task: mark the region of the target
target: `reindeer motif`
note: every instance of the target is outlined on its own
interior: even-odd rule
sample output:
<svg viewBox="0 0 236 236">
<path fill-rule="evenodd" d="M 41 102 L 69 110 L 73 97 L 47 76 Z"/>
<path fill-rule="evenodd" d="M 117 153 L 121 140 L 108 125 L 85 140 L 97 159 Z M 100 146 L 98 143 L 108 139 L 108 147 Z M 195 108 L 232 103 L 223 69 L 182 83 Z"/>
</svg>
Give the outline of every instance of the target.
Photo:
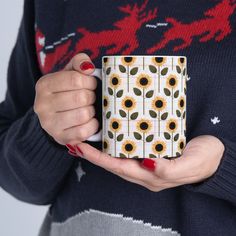
<svg viewBox="0 0 236 236">
<path fill-rule="evenodd" d="M 166 18 L 166 22 L 171 23 L 172 27 L 164 33 L 163 37 L 160 42 L 159 42 L 153 47 L 148 49 L 146 53 L 153 53 L 165 47 L 172 41 L 179 39 L 183 41 L 181 45 L 175 46 L 173 50 L 176 51 L 183 49 L 191 45 L 192 41 L 193 41 L 194 37 L 200 37 L 198 42 L 206 42 L 213 39 L 218 42 L 224 39 L 228 35 L 233 31 L 230 24 L 230 17 L 234 12 L 236 8 L 236 0 L 224 0 L 219 3 L 213 8 L 205 12 L 204 15 L 207 17 L 188 24 L 185 24 L 173 18 Z"/>
</svg>

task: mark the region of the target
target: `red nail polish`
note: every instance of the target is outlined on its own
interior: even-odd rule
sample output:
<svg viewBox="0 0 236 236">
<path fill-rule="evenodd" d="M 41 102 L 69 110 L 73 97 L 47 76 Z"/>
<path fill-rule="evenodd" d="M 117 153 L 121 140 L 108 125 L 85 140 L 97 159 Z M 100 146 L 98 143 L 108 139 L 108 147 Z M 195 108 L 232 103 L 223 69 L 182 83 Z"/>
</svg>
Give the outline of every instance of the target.
<svg viewBox="0 0 236 236">
<path fill-rule="evenodd" d="M 76 153 L 69 151 L 68 152 L 69 154 L 75 157 L 79 157 Z"/>
<path fill-rule="evenodd" d="M 156 162 L 155 161 L 151 159 L 145 158 L 141 163 L 142 166 L 152 171 L 154 171 L 156 166 Z"/>
<path fill-rule="evenodd" d="M 85 61 L 80 64 L 80 69 L 83 71 L 90 69 L 94 69 L 95 67 L 92 63 L 88 61 Z"/>
<path fill-rule="evenodd" d="M 76 147 L 77 151 L 83 156 L 84 155 L 81 149 L 77 146 Z"/>
<path fill-rule="evenodd" d="M 72 145 L 68 144 L 66 144 L 66 146 L 69 150 L 70 151 L 75 153 L 76 151 L 76 150 Z"/>
</svg>

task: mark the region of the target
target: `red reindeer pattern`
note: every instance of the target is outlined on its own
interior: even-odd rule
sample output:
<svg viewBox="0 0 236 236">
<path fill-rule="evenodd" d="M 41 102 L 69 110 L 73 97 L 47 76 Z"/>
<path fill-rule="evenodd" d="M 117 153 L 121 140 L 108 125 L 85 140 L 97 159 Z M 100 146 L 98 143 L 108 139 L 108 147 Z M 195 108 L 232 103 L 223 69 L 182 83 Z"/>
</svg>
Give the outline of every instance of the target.
<svg viewBox="0 0 236 236">
<path fill-rule="evenodd" d="M 105 30 L 98 32 L 92 32 L 85 28 L 78 28 L 76 33 L 70 34 L 60 40 L 49 46 L 45 46 L 45 37 L 39 29 L 36 32 L 36 45 L 40 66 L 43 73 L 47 73 L 53 70 L 56 65 L 65 65 L 66 62 L 76 54 L 87 50 L 91 52 L 91 58 L 96 59 L 99 55 L 101 49 L 105 49 L 105 55 L 120 54 L 126 55 L 130 54 L 139 47 L 139 42 L 137 36 L 138 31 L 144 24 L 157 17 L 157 8 L 145 12 L 149 0 L 144 0 L 144 2 L 141 6 L 129 4 L 125 6 L 119 7 L 120 11 L 126 14 L 126 16 L 118 21 L 113 23 L 114 29 L 112 30 Z M 157 53 L 157 51 L 166 47 L 171 41 L 180 40 L 184 41 L 180 45 L 173 48 L 173 51 L 177 51 L 189 47 L 192 43 L 194 37 L 199 37 L 199 42 L 202 43 L 213 39 L 217 42 L 221 41 L 233 31 L 230 22 L 230 16 L 234 13 L 236 6 L 235 0 L 223 0 L 214 7 L 204 12 L 204 18 L 187 24 L 181 22 L 173 18 L 166 18 L 167 22 L 172 24 L 172 27 L 164 33 L 162 39 L 155 45 L 147 50 L 147 54 Z M 82 34 L 77 42 L 75 42 L 75 46 L 72 45 L 73 37 L 78 34 Z M 149 37 L 155 37 L 153 35 Z"/>
<path fill-rule="evenodd" d="M 146 51 L 149 53 L 153 53 L 161 49 L 166 47 L 170 42 L 178 39 L 183 41 L 181 45 L 174 47 L 173 51 L 177 51 L 185 48 L 191 45 L 192 41 L 193 41 L 194 37 L 200 37 L 198 41 L 202 43 L 214 39 L 218 42 L 222 40 L 232 32 L 232 29 L 230 23 L 230 17 L 234 12 L 236 8 L 236 2 L 231 0 L 224 0 L 218 4 L 212 9 L 209 10 L 204 13 L 205 18 L 188 24 L 185 24 L 173 18 L 166 18 L 166 22 L 171 23 L 172 27 L 163 34 L 163 39 L 154 46 Z"/>
</svg>

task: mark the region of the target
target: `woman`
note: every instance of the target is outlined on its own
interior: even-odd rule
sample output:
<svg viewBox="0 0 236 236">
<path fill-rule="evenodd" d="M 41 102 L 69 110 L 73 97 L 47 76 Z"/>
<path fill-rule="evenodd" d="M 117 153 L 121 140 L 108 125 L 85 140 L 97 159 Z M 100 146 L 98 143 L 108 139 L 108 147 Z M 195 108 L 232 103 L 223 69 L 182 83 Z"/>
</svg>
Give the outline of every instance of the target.
<svg viewBox="0 0 236 236">
<path fill-rule="evenodd" d="M 236 115 L 235 83 L 236 66 L 235 29 L 235 2 L 229 0 L 190 2 L 186 0 L 176 1 L 155 1 L 151 0 L 100 2 L 90 0 L 83 2 L 73 0 L 56 2 L 25 0 L 24 13 L 15 47 L 9 64 L 8 79 L 8 88 L 5 101 L 0 104 L 0 153 L 0 179 L 1 187 L 20 200 L 35 204 L 51 204 L 50 209 L 41 230 L 40 235 L 136 235 L 236 235 L 236 230 L 236 143 L 234 119 Z M 96 67 L 101 67 L 101 56 L 113 54 L 129 54 L 186 55 L 188 59 L 188 73 L 191 77 L 188 82 L 187 133 L 187 144 L 181 157 L 173 161 L 165 159 L 144 159 L 141 163 L 135 160 L 123 160 L 112 158 L 101 152 L 101 142 L 91 143 L 85 140 L 98 130 L 101 116 L 101 85 L 91 75 Z"/>
</svg>

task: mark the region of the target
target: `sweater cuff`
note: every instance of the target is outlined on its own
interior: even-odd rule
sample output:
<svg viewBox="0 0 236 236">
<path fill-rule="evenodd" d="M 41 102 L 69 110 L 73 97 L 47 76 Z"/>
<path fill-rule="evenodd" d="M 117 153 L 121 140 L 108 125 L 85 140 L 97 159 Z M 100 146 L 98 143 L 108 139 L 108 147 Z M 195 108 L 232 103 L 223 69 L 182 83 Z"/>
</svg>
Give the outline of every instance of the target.
<svg viewBox="0 0 236 236">
<path fill-rule="evenodd" d="M 59 144 L 52 139 L 42 128 L 39 121 L 38 116 L 34 113 L 33 109 L 30 109 L 23 120 L 21 126 L 20 124 L 21 129 L 16 131 L 15 136 L 14 143 L 4 145 L 9 146 L 8 150 L 14 158 L 14 162 L 19 161 L 27 169 L 34 172 L 35 175 L 47 175 L 50 173 L 50 177 L 56 176 L 60 176 L 64 173 L 68 171 L 74 160 L 67 152 L 67 148 L 64 146 Z M 21 157 L 19 159 L 16 157 Z M 10 147 L 14 146 L 14 148 Z"/>
<path fill-rule="evenodd" d="M 218 137 L 221 141 L 224 144 L 225 148 L 221 162 L 215 174 L 203 182 L 195 184 L 187 185 L 185 187 L 190 190 L 196 192 L 207 194 L 217 198 L 223 199 L 229 201 L 234 204 L 236 205 L 236 143 L 228 140 L 227 139 Z"/>
</svg>

